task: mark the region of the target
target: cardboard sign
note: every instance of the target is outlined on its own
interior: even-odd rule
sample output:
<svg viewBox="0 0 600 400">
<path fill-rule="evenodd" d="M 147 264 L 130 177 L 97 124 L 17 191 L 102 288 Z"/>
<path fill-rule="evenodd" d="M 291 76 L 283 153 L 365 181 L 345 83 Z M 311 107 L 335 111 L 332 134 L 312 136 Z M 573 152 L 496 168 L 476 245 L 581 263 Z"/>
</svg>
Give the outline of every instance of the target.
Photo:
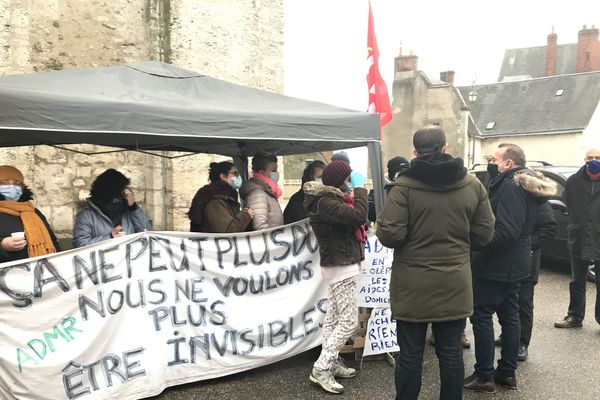
<svg viewBox="0 0 600 400">
<path fill-rule="evenodd" d="M 391 312 L 389 308 L 374 308 L 371 313 L 371 316 L 369 320 L 365 340 L 365 344 L 363 356 L 394 352 L 399 352 L 399 347 L 397 342 L 396 329 L 396 323 L 391 318 Z"/>
</svg>

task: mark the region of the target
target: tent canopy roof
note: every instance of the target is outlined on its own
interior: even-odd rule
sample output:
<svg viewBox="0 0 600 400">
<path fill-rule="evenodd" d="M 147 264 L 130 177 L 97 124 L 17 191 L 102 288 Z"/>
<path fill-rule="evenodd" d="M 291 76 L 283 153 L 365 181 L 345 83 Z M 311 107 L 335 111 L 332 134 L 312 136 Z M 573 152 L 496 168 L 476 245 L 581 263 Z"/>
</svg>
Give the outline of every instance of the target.
<svg viewBox="0 0 600 400">
<path fill-rule="evenodd" d="M 185 151 L 240 156 L 249 156 L 259 149 L 282 155 L 356 147 L 379 141 L 379 115 L 355 111 L 290 97 L 226 82 L 160 62 L 155 61 L 136 64 L 118 65 L 109 67 L 56 71 L 0 77 L 0 146 L 53 145 L 84 143 L 112 146 L 128 149 Z"/>
</svg>

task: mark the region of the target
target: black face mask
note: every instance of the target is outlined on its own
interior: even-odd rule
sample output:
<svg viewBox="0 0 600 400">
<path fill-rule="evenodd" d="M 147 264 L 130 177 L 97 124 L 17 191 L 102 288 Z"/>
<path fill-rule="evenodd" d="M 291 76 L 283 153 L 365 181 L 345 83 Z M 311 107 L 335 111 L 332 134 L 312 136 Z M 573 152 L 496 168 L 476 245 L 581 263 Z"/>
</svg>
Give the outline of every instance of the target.
<svg viewBox="0 0 600 400">
<path fill-rule="evenodd" d="M 119 197 L 108 200 L 104 203 L 99 205 L 101 209 L 106 215 L 112 221 L 115 226 L 121 225 L 122 220 L 122 216 L 125 211 L 127 207 L 125 198 Z"/>
<path fill-rule="evenodd" d="M 488 163 L 487 167 L 487 171 L 491 179 L 499 175 L 500 173 L 498 169 L 498 165 L 496 164 Z"/>
</svg>

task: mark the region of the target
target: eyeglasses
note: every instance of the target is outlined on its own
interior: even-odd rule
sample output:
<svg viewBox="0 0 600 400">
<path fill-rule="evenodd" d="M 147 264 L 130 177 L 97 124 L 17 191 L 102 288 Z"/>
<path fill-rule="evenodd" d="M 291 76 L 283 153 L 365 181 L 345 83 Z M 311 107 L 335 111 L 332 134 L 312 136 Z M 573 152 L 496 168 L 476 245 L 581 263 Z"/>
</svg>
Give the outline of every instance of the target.
<svg viewBox="0 0 600 400">
<path fill-rule="evenodd" d="M 12 185 L 17 186 L 22 188 L 23 187 L 23 183 L 19 182 L 20 181 L 10 180 L 0 180 L 0 185 Z"/>
<path fill-rule="evenodd" d="M 230 171 L 228 174 L 236 177 L 239 176 L 239 172 L 237 171 Z"/>
<path fill-rule="evenodd" d="M 588 161 L 597 160 L 595 161 L 600 161 L 600 155 L 596 155 L 598 156 L 587 156 L 586 159 Z"/>
</svg>

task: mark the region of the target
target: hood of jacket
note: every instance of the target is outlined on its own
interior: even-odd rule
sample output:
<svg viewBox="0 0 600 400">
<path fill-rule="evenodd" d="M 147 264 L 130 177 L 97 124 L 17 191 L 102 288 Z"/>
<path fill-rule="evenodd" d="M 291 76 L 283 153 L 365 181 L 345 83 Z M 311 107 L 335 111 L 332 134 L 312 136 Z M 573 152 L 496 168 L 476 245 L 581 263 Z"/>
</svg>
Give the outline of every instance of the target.
<svg viewBox="0 0 600 400">
<path fill-rule="evenodd" d="M 513 179 L 516 185 L 522 188 L 536 197 L 546 199 L 555 195 L 557 191 L 556 183 L 552 180 L 540 172 L 526 169 L 520 171 L 513 176 Z"/>
<path fill-rule="evenodd" d="M 319 200 L 322 197 L 338 197 L 343 199 L 345 195 L 341 190 L 335 187 L 326 185 L 314 181 L 310 181 L 303 184 L 303 189 L 305 194 L 304 205 L 306 209 L 309 209 L 314 202 Z"/>
<path fill-rule="evenodd" d="M 385 187 L 390 189 L 395 186 L 403 186 L 415 189 L 438 192 L 453 191 L 461 188 L 469 184 L 476 178 L 472 175 L 467 173 L 463 160 L 459 158 L 454 158 L 448 154 L 438 153 L 432 154 L 420 157 L 411 161 L 411 167 L 399 174 L 397 178 Z"/>
<path fill-rule="evenodd" d="M 467 174 L 466 168 L 464 166 L 464 161 L 460 158 L 455 158 L 448 154 L 437 152 L 413 159 L 410 167 L 399 174 L 399 177 L 404 176 L 411 178 L 430 186 L 446 187 L 450 187 L 462 181 Z M 394 185 L 394 181 L 389 185 Z"/>
<path fill-rule="evenodd" d="M 262 190 L 274 198 L 275 196 L 271 188 L 266 183 L 254 178 L 250 178 L 245 182 L 242 185 L 239 190 L 239 193 L 242 198 L 246 198 L 250 193 L 256 190 Z"/>
</svg>

